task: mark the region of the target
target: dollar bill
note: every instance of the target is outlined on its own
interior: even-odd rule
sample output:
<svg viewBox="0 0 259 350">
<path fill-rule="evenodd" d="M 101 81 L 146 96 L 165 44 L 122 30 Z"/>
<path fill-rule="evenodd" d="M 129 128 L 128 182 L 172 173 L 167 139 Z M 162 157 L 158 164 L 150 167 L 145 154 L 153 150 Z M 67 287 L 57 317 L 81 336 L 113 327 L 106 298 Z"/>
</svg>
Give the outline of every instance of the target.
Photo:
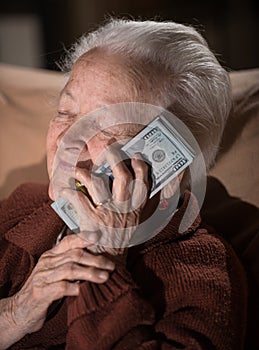
<svg viewBox="0 0 259 350">
<path fill-rule="evenodd" d="M 73 232 L 78 233 L 80 232 L 79 223 L 79 219 L 77 213 L 72 204 L 68 201 L 62 198 L 58 198 L 55 202 L 51 204 L 51 206 L 54 210 L 65 223 Z"/>
<path fill-rule="evenodd" d="M 146 127 L 126 144 L 121 148 L 127 155 L 130 159 L 135 153 L 140 153 L 145 161 L 151 166 L 152 186 L 150 195 L 150 199 L 167 184 L 187 167 L 191 164 L 195 156 L 195 153 L 191 146 L 183 138 L 164 116 L 161 115 L 156 118 Z M 113 177 L 111 168 L 108 163 L 105 163 L 94 172 L 98 174 L 105 173 L 112 179 Z"/>
<path fill-rule="evenodd" d="M 187 167 L 191 164 L 195 156 L 195 152 L 185 139 L 184 139 L 163 115 L 159 115 L 138 134 L 120 149 L 130 158 L 136 153 L 141 153 L 143 159 L 151 166 L 152 185 L 150 195 L 151 198 L 174 178 L 182 172 Z M 59 197 L 51 206 L 72 231 L 76 233 L 80 231 L 78 215 L 72 205 L 67 201 Z M 106 174 L 113 180 L 112 169 L 108 163 L 105 163 L 94 172 L 97 174 Z"/>
</svg>

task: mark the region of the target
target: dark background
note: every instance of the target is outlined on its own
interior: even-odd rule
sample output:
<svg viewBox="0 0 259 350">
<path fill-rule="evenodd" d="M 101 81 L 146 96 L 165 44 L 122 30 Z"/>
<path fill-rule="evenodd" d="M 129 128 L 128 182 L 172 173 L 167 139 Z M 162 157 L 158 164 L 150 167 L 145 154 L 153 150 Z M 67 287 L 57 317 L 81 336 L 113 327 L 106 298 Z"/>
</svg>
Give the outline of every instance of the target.
<svg viewBox="0 0 259 350">
<path fill-rule="evenodd" d="M 1 31 L 1 20 L 12 17 L 11 29 L 0 32 L 0 61 L 8 63 L 54 69 L 58 69 L 56 62 L 64 52 L 64 48 L 68 48 L 82 34 L 94 29 L 106 18 L 110 15 L 119 17 L 149 19 L 168 20 L 194 25 L 208 41 L 210 46 L 223 66 L 230 70 L 259 67 L 259 59 L 258 37 L 259 29 L 259 1 L 255 0 L 205 0 L 196 1 L 184 0 L 76 0 L 7 0 L 0 3 L 0 31 Z M 20 17 L 26 22 L 30 16 L 37 20 L 37 28 L 36 45 L 28 40 L 30 45 L 37 47 L 32 49 L 36 64 L 28 59 L 23 59 L 23 50 L 19 45 L 22 41 L 22 35 L 28 35 L 19 31 L 18 22 Z M 16 22 L 18 29 L 14 39 L 8 31 L 15 30 Z M 9 56 L 5 53 L 10 50 Z"/>
</svg>

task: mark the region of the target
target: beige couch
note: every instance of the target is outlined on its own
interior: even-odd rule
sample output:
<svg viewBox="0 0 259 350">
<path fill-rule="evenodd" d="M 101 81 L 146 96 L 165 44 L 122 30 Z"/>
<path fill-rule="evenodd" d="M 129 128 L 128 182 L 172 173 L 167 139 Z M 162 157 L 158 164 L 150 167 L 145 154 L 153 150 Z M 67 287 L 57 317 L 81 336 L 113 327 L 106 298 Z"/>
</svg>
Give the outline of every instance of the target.
<svg viewBox="0 0 259 350">
<path fill-rule="evenodd" d="M 0 64 L 0 104 L 1 108 L 0 149 L 0 159 L 1 163 L 0 174 L 0 199 L 6 196 L 20 183 L 26 181 L 47 181 L 45 162 L 45 138 L 49 120 L 54 113 L 59 92 L 65 82 L 62 74 L 44 70 L 36 70 L 17 67 Z M 235 104 L 235 111 L 227 126 L 218 161 L 210 173 L 220 180 L 231 194 L 240 198 L 254 205 L 259 206 L 258 169 L 259 165 L 258 140 L 259 96 L 259 69 L 230 73 Z"/>
<path fill-rule="evenodd" d="M 0 140 L 0 159 L 1 163 L 0 174 L 0 198 L 7 196 L 18 184 L 28 181 L 47 181 L 47 176 L 45 162 L 45 139 L 49 121 L 55 110 L 56 100 L 63 81 L 62 75 L 48 71 L 28 69 L 5 65 L 0 65 L 0 93 L 1 117 Z"/>
<path fill-rule="evenodd" d="M 259 289 L 259 185 L 259 69 L 230 73 L 234 100 L 234 111 L 227 124 L 217 161 L 210 174 L 206 199 L 203 208 L 203 213 L 207 221 L 217 228 L 219 232 L 229 240 L 240 256 L 246 268 L 251 287 L 249 291 L 251 301 Z M 0 94 L 1 116 L 0 139 L 0 198 L 6 197 L 20 183 L 29 181 L 46 182 L 47 178 L 45 159 L 45 140 L 48 123 L 55 110 L 59 92 L 65 80 L 61 74 L 42 70 L 25 69 L 1 64 L 0 69 Z M 253 305 L 251 308 L 254 312 L 252 325 L 256 330 L 259 312 Z M 253 349 L 251 343 L 248 348 Z"/>
</svg>

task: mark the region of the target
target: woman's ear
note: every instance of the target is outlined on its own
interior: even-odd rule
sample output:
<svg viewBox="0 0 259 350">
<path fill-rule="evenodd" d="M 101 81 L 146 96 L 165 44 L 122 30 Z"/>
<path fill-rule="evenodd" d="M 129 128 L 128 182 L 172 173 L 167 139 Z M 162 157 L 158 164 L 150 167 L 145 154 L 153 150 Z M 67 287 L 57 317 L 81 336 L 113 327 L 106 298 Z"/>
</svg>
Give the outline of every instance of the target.
<svg viewBox="0 0 259 350">
<path fill-rule="evenodd" d="M 178 176 L 170 181 L 161 191 L 161 198 L 166 199 L 170 198 L 171 197 L 178 191 L 179 191 L 180 185 L 181 182 L 185 172 L 185 170 L 183 170 Z"/>
</svg>

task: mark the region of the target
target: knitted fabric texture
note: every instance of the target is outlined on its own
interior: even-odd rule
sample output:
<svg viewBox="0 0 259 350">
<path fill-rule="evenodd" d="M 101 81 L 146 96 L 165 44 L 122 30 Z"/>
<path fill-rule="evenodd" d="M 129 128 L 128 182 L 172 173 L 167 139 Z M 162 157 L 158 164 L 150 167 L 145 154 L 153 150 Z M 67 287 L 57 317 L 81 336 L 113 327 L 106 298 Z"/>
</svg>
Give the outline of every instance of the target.
<svg viewBox="0 0 259 350">
<path fill-rule="evenodd" d="M 243 271 L 232 249 L 197 217 L 191 227 L 186 232 L 179 234 L 178 229 L 189 200 L 193 207 L 197 206 L 195 198 L 189 193 L 185 193 L 183 203 L 166 228 L 148 242 L 128 249 L 127 258 L 109 257 L 115 260 L 116 268 L 106 283 L 100 285 L 88 282 L 81 283 L 79 297 L 68 297 L 53 303 L 43 326 L 39 331 L 27 335 L 11 347 L 11 349 L 43 349 L 106 350 L 110 349 L 121 350 L 186 349 L 211 349 L 234 350 L 242 349 L 244 337 L 246 316 L 246 284 Z M 19 290 L 30 274 L 42 253 L 52 248 L 64 224 L 51 208 L 46 185 L 25 184 L 21 186 L 7 199 L 0 203 L 0 298 L 11 296 Z"/>
</svg>

